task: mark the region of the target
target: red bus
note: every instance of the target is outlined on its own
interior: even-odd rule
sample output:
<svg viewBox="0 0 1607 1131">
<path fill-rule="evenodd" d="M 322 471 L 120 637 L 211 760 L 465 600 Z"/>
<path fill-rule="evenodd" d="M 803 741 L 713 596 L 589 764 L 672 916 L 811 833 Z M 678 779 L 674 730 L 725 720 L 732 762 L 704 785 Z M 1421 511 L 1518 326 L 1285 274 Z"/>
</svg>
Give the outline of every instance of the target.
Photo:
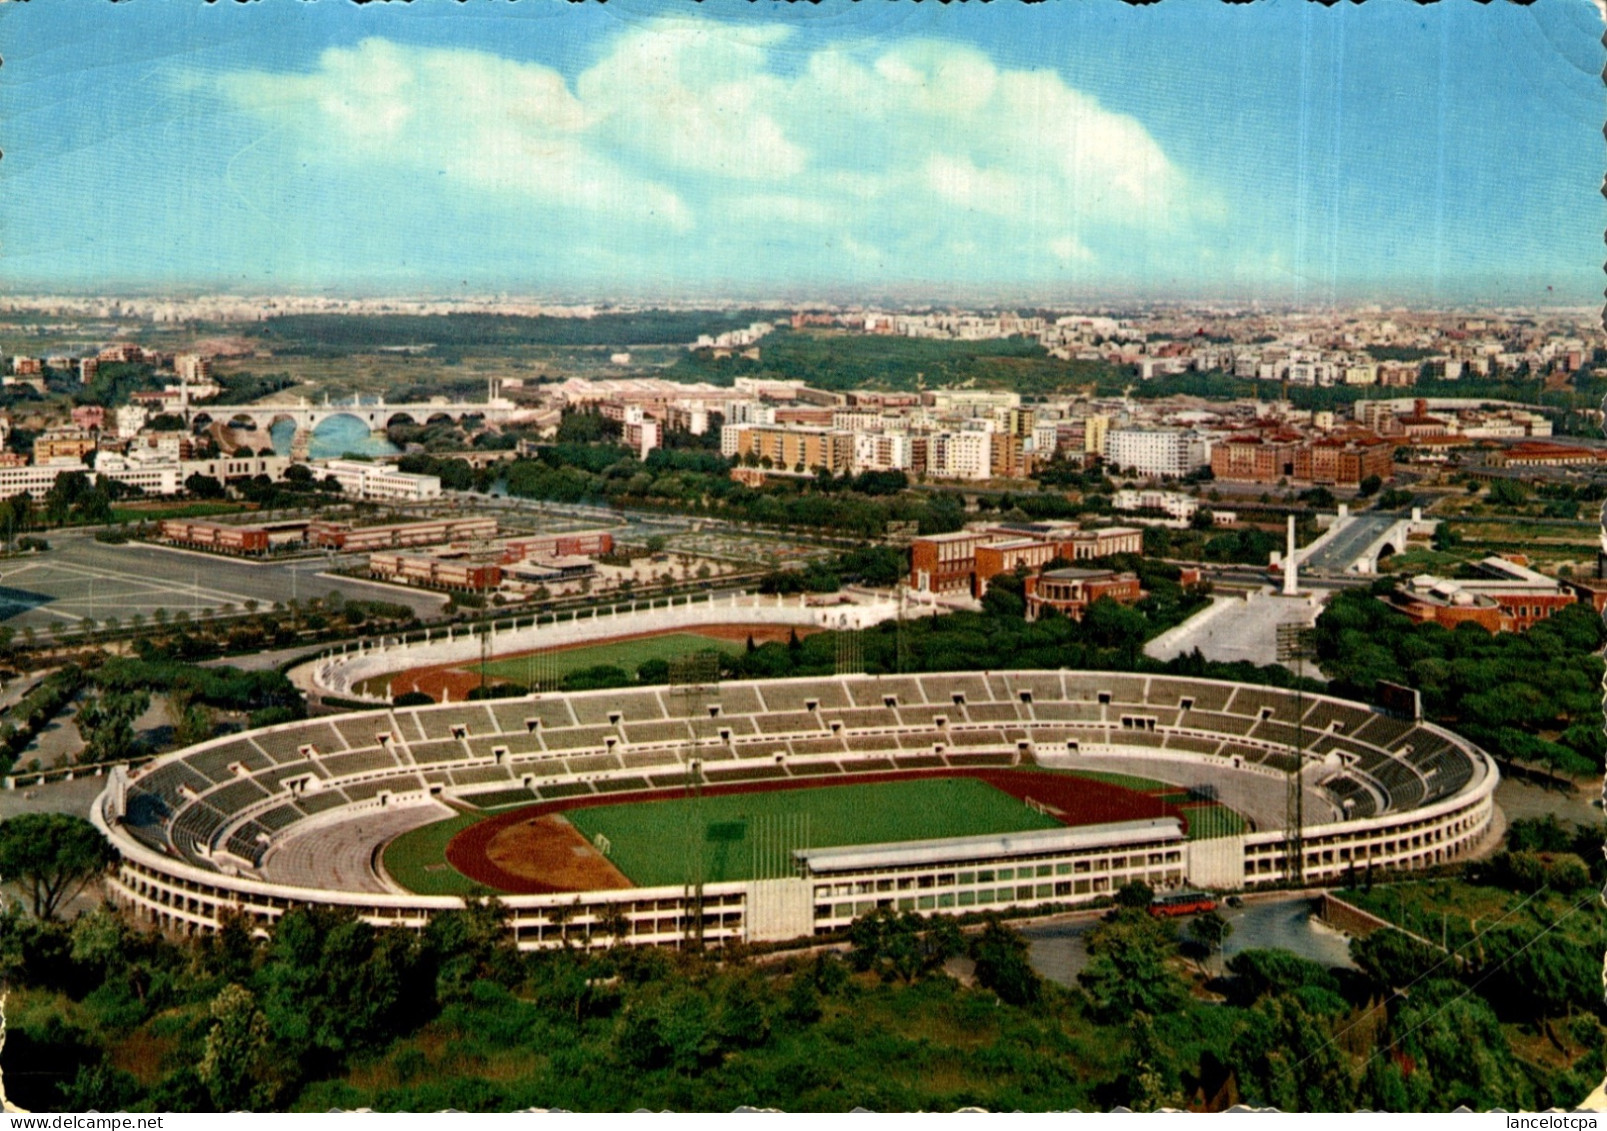
<svg viewBox="0 0 1607 1131">
<path fill-rule="evenodd" d="M 1149 908 L 1150 914 L 1160 917 L 1181 916 L 1201 913 L 1215 910 L 1218 906 L 1217 902 L 1209 893 L 1198 891 L 1185 891 L 1157 896 L 1153 899 Z"/>
</svg>

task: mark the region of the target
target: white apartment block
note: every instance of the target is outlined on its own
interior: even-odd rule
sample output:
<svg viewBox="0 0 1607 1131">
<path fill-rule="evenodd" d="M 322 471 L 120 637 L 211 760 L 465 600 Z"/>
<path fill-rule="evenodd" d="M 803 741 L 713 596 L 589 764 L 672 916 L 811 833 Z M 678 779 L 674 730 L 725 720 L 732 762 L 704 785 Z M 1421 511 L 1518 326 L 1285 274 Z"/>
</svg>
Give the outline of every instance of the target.
<svg viewBox="0 0 1607 1131">
<path fill-rule="evenodd" d="M 140 405 L 131 404 L 117 407 L 114 414 L 114 434 L 119 438 L 132 438 L 147 424 L 150 415 L 147 409 Z"/>
<path fill-rule="evenodd" d="M 885 423 L 881 411 L 861 409 L 835 409 L 832 416 L 832 425 L 834 429 L 858 432 L 876 432 L 882 430 Z"/>
<path fill-rule="evenodd" d="M 907 470 L 911 464 L 911 438 L 905 433 L 888 433 L 854 432 L 854 468 L 856 472 L 875 471 Z"/>
<path fill-rule="evenodd" d="M 1109 430 L 1106 438 L 1105 457 L 1107 463 L 1136 474 L 1151 476 L 1167 476 L 1182 477 L 1206 465 L 1209 460 L 1209 444 L 1195 433 L 1162 429 L 1118 428 Z"/>
<path fill-rule="evenodd" d="M 775 425 L 775 410 L 773 406 L 761 403 L 755 400 L 740 399 L 725 402 L 722 414 L 726 425 L 742 424 L 765 425 Z"/>
<path fill-rule="evenodd" d="M 980 480 L 989 478 L 991 474 L 991 433 L 983 431 L 965 431 L 961 432 L 939 432 L 931 434 L 928 473 L 935 478 L 969 479 Z"/>
<path fill-rule="evenodd" d="M 437 476 L 404 473 L 389 465 L 350 460 L 330 460 L 322 465 L 326 477 L 335 479 L 345 493 L 361 498 L 413 502 L 435 499 L 441 497 L 441 482 Z"/>
</svg>

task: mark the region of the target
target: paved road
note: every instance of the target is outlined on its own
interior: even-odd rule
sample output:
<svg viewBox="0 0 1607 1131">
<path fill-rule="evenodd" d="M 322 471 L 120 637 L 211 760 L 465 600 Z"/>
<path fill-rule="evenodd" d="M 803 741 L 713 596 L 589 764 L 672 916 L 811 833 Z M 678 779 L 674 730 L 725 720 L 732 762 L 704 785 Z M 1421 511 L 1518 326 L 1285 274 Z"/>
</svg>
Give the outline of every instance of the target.
<svg viewBox="0 0 1607 1131">
<path fill-rule="evenodd" d="M 359 580 L 321 576 L 332 564 L 325 558 L 288 562 L 252 562 L 138 543 L 115 545 L 96 542 L 87 530 L 49 533 L 50 551 L 0 562 L 0 621 L 12 626 L 45 629 L 57 623 L 75 623 L 89 616 L 100 622 L 114 615 L 125 622 L 136 612 L 149 619 L 158 608 L 194 613 L 255 600 L 265 608 L 275 602 L 319 596 L 337 589 L 348 597 L 381 600 L 407 605 L 423 616 L 435 615 L 446 601 L 442 595 L 387 586 Z"/>
<path fill-rule="evenodd" d="M 1313 553 L 1302 559 L 1301 568 L 1339 573 L 1348 569 L 1376 539 L 1401 519 L 1400 515 L 1390 512 L 1369 512 L 1355 517 L 1329 541 Z"/>
</svg>

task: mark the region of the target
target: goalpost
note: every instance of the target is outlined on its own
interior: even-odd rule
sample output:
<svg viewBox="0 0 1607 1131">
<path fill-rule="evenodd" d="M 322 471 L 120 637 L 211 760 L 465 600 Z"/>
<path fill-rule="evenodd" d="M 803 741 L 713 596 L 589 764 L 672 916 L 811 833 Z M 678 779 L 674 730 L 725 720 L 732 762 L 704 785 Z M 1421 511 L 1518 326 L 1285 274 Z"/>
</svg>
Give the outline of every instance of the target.
<svg viewBox="0 0 1607 1131">
<path fill-rule="evenodd" d="M 1048 806 L 1044 803 L 1038 801 L 1029 795 L 1024 798 L 1024 804 L 1032 811 L 1042 816 L 1051 816 Z"/>
</svg>

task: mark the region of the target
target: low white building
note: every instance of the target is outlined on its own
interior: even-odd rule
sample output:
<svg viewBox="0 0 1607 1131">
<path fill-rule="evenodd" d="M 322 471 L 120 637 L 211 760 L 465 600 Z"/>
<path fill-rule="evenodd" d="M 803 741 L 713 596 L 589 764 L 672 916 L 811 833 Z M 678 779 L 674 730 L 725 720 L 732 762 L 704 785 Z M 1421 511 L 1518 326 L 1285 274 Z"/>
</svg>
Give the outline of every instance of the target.
<svg viewBox="0 0 1607 1131">
<path fill-rule="evenodd" d="M 1199 508 L 1199 502 L 1191 496 L 1178 492 L 1124 488 L 1117 491 L 1112 495 L 1111 504 L 1114 510 L 1128 512 L 1147 510 L 1162 511 L 1170 518 L 1186 522 L 1192 520 Z"/>
<path fill-rule="evenodd" d="M 54 484 L 58 475 L 64 471 L 89 471 L 81 464 L 45 464 L 16 467 L 0 467 L 0 498 L 10 498 L 20 494 L 27 494 L 36 499 L 43 498 Z"/>
<path fill-rule="evenodd" d="M 95 458 L 95 475 L 135 487 L 148 494 L 173 495 L 183 492 L 190 477 L 198 474 L 221 483 L 264 476 L 276 482 L 283 479 L 285 472 L 293 462 L 288 456 L 223 456 L 213 459 L 181 460 L 161 457 L 141 458 L 137 455 L 126 456 L 111 452 L 98 452 Z"/>
<path fill-rule="evenodd" d="M 387 464 L 350 460 L 330 460 L 321 465 L 326 478 L 335 479 L 346 494 L 365 499 L 416 502 L 438 499 L 441 495 L 441 482 L 438 476 L 402 472 Z"/>
</svg>

